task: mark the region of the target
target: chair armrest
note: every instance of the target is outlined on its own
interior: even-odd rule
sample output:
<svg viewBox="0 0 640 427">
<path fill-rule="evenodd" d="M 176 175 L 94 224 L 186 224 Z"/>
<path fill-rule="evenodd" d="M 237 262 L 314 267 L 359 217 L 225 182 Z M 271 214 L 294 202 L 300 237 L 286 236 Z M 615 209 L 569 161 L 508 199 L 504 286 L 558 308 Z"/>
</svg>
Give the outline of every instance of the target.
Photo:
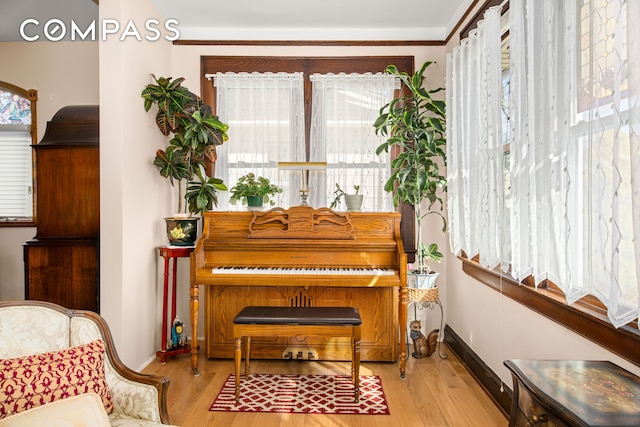
<svg viewBox="0 0 640 427">
<path fill-rule="evenodd" d="M 167 392 L 169 384 L 169 378 L 160 376 L 139 373 L 126 366 L 118 356 L 109 328 L 104 319 L 96 313 L 82 310 L 72 310 L 73 318 L 71 336 L 73 340 L 81 343 L 95 339 L 96 334 L 102 338 L 106 344 L 106 350 L 105 371 L 107 383 L 110 389 L 114 406 L 114 412 L 137 418 L 165 424 L 170 424 L 166 401 Z"/>
<path fill-rule="evenodd" d="M 166 398 L 169 381 L 166 377 L 142 374 L 127 369 L 123 370 L 112 365 L 112 369 L 109 369 L 106 377 L 111 393 L 114 407 L 113 412 L 145 420 L 170 424 L 166 403 Z"/>
</svg>

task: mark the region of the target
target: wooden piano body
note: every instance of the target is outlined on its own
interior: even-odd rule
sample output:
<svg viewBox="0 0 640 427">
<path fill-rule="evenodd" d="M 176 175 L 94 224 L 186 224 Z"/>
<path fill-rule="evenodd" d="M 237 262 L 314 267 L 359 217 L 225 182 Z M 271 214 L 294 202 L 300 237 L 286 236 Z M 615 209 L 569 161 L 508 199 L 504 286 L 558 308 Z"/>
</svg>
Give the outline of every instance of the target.
<svg viewBox="0 0 640 427">
<path fill-rule="evenodd" d="M 198 322 L 199 284 L 204 288 L 205 355 L 209 358 L 233 358 L 234 344 L 232 320 L 243 307 L 254 305 L 293 306 L 356 306 L 362 318 L 361 356 L 364 361 L 400 361 L 401 374 L 404 375 L 406 315 L 405 293 L 406 279 L 406 257 L 400 235 L 400 215 L 395 213 L 338 213 L 326 208 L 314 209 L 306 205 L 286 209 L 276 208 L 266 212 L 208 212 L 204 214 L 203 232 L 191 257 L 191 288 L 192 364 L 197 375 L 197 344 L 195 334 Z M 350 360 L 350 342 L 341 338 L 297 337 L 252 338 L 251 348 L 252 358 L 281 359 L 289 351 L 295 357 L 300 350 L 306 358 L 310 352 L 320 360 Z"/>
</svg>

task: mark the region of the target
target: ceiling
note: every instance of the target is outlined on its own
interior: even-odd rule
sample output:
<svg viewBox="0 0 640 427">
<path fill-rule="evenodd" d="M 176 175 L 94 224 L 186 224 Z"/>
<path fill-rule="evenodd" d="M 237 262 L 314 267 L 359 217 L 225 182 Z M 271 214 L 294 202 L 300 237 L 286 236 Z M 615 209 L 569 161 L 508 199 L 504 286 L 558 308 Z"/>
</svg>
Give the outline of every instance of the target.
<svg viewBox="0 0 640 427">
<path fill-rule="evenodd" d="M 430 40 L 444 40 L 474 0 L 404 0 L 400 2 L 391 2 L 387 0 L 327 0 L 319 1 L 297 0 L 236 0 L 230 1 L 206 0 L 151 0 L 161 16 L 167 19 L 175 19 L 180 23 L 174 26 L 180 31 L 180 38 L 184 40 Z M 28 24 L 25 33 L 30 37 L 40 35 L 40 40 L 45 40 L 43 26 L 52 19 L 60 19 L 67 27 L 67 40 L 73 20 L 81 30 L 88 28 L 93 20 L 98 21 L 98 0 L 0 0 L 0 41 L 21 41 L 20 26 L 26 19 L 37 19 L 40 25 Z M 140 30 L 144 30 L 144 23 L 139 23 Z"/>
<path fill-rule="evenodd" d="M 324 0 L 320 1 L 298 0 L 237 0 L 231 1 L 183 0 L 182 8 L 175 8 L 175 0 L 152 0 L 163 16 L 177 18 L 180 23 L 181 38 L 195 40 L 386 40 L 444 40 L 473 0 L 404 0 L 400 1 L 378 0 Z"/>
</svg>

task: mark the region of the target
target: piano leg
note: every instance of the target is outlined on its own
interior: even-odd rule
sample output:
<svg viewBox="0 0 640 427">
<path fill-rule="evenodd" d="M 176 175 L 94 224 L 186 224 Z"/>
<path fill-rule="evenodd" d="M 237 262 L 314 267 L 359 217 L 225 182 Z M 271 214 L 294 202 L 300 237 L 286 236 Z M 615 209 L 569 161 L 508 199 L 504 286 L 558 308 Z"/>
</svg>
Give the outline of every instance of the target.
<svg viewBox="0 0 640 427">
<path fill-rule="evenodd" d="M 400 376 L 403 380 L 405 377 L 406 353 L 406 336 L 407 314 L 407 292 L 406 287 L 402 286 L 399 289 L 399 317 L 400 329 L 399 333 L 400 343 L 399 361 L 400 369 Z"/>
<path fill-rule="evenodd" d="M 246 339 L 246 343 L 245 364 L 245 368 L 244 372 L 245 378 L 249 376 L 250 370 L 250 357 L 251 337 L 247 335 Z"/>
<path fill-rule="evenodd" d="M 359 371 L 361 355 L 360 349 L 361 331 L 361 325 L 353 326 L 353 330 L 352 334 L 353 336 L 352 344 L 353 348 L 352 361 L 352 376 L 354 384 L 355 389 L 354 396 L 354 401 L 357 403 L 359 400 L 360 393 L 359 386 Z"/>
<path fill-rule="evenodd" d="M 242 354 L 242 337 L 236 336 L 235 339 L 234 364 L 235 376 L 235 398 L 236 402 L 239 402 L 240 396 L 240 371 Z M 245 380 L 247 376 L 248 364 L 245 368 Z M 249 357 L 248 351 L 245 361 L 246 364 Z"/>
<path fill-rule="evenodd" d="M 191 283 L 190 288 L 190 316 L 192 332 L 191 345 L 191 357 L 192 371 L 195 377 L 200 375 L 197 367 L 198 359 L 198 348 L 197 337 L 199 304 L 199 285 Z"/>
</svg>

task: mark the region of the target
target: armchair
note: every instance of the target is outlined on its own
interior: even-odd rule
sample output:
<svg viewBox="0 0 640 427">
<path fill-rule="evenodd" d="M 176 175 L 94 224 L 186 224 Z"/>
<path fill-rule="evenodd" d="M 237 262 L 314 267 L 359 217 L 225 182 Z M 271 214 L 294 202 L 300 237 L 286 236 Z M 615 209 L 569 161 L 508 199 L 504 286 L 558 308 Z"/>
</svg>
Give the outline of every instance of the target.
<svg viewBox="0 0 640 427">
<path fill-rule="evenodd" d="M 169 378 L 138 373 L 124 365 L 117 354 L 108 325 L 102 317 L 95 313 L 88 311 L 67 309 L 53 303 L 29 300 L 0 302 L 0 362 L 4 359 L 15 359 L 50 352 L 60 352 L 77 346 L 86 345 L 101 339 L 104 343 L 104 376 L 113 408 L 108 416 L 111 426 L 126 426 L 149 427 L 170 424 L 166 404 L 166 395 L 169 383 Z"/>
</svg>

